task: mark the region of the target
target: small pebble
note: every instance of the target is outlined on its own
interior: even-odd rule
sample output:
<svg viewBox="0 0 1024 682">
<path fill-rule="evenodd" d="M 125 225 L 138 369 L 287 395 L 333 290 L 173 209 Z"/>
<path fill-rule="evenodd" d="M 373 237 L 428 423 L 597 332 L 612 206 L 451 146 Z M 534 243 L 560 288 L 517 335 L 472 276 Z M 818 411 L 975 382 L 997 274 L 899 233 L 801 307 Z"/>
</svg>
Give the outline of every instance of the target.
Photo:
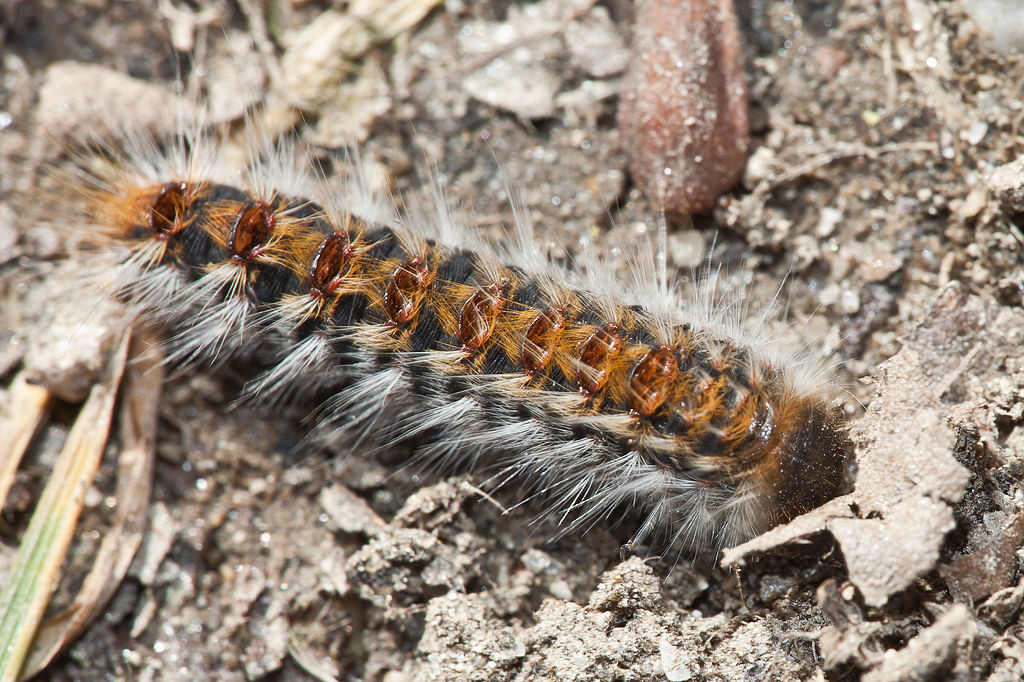
<svg viewBox="0 0 1024 682">
<path fill-rule="evenodd" d="M 841 292 L 839 303 L 839 309 L 843 314 L 850 315 L 859 311 L 860 307 L 860 298 L 858 292 L 852 289 L 846 289 Z"/>
</svg>

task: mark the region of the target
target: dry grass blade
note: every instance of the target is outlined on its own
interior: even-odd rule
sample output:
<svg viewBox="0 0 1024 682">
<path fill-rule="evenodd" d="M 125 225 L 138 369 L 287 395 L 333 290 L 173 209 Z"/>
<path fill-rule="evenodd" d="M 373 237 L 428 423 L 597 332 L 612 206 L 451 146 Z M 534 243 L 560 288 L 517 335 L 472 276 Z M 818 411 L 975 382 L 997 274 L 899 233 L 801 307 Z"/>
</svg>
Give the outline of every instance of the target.
<svg viewBox="0 0 1024 682">
<path fill-rule="evenodd" d="M 24 678 L 30 677 L 45 667 L 64 647 L 77 638 L 111 598 L 123 579 L 144 537 L 152 483 L 153 462 L 155 453 L 158 408 L 164 374 L 161 354 L 155 337 L 141 332 L 133 338 L 129 353 L 132 360 L 125 374 L 120 409 L 120 431 L 121 449 L 118 456 L 118 481 L 115 496 L 117 509 L 112 526 L 105 536 L 90 571 L 71 605 L 61 613 L 41 624 L 23 673 Z"/>
<path fill-rule="evenodd" d="M 98 467 L 108 436 L 119 383 L 125 366 L 129 335 L 125 334 L 119 341 L 109 363 L 103 382 L 94 386 L 69 435 L 60 457 L 42 494 L 21 543 L 12 568 L 0 595 L 0 682 L 14 682 L 18 678 L 72 539 L 86 492 Z"/>
<path fill-rule="evenodd" d="M 47 411 L 51 396 L 48 390 L 28 382 L 23 373 L 19 373 L 14 379 L 9 390 L 10 397 L 6 414 L 0 417 L 0 434 L 6 434 L 6 452 L 0 451 L 0 510 L 2 508 L 15 477 L 17 468 L 26 449 Z"/>
</svg>

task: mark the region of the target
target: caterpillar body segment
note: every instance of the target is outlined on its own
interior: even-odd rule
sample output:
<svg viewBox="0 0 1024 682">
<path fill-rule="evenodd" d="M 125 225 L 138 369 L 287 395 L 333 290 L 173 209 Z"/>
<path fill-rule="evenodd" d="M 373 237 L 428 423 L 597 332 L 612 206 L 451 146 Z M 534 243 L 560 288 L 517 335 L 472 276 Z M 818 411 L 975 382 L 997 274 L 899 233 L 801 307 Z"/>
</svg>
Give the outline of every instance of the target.
<svg viewBox="0 0 1024 682">
<path fill-rule="evenodd" d="M 440 190 L 430 206 L 401 215 L 390 201 L 372 196 L 364 177 L 331 185 L 299 170 L 301 163 L 276 147 L 268 162 L 259 153 L 240 183 L 220 178 L 211 164 L 139 161 L 132 153 L 95 179 L 85 209 L 88 224 L 103 238 L 106 286 L 133 312 L 168 327 L 171 362 L 216 364 L 237 355 L 259 358 L 267 367 L 246 386 L 246 398 L 271 401 L 314 396 L 323 401 L 321 432 L 350 428 L 379 447 L 411 441 L 421 462 L 443 470 L 480 468 L 497 488 L 518 482 L 568 529 L 580 529 L 631 508 L 642 517 L 632 543 L 646 542 L 653 534 L 684 550 L 714 553 L 837 495 L 844 483 L 851 447 L 840 412 L 806 363 L 758 337 L 763 325 L 738 322 L 734 306 L 715 311 L 714 295 L 703 291 L 687 306 L 663 286 L 619 285 L 555 268 L 533 249 L 529 228 L 517 207 L 509 245 L 487 245 L 459 223 Z"/>
</svg>

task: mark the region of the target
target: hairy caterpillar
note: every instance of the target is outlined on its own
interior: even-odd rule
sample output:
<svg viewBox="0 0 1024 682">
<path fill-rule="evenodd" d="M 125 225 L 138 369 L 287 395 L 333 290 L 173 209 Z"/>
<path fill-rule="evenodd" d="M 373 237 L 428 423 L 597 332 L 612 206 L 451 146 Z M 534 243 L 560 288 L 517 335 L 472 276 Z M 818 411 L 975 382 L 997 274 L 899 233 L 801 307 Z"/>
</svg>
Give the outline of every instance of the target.
<svg viewBox="0 0 1024 682">
<path fill-rule="evenodd" d="M 168 328 L 171 362 L 216 364 L 237 355 L 260 357 L 268 368 L 247 385 L 246 396 L 263 401 L 325 395 L 318 430 L 358 432 L 380 447 L 410 441 L 420 462 L 443 469 L 485 469 L 496 488 L 515 483 L 545 504 L 567 530 L 584 528 L 629 507 L 642 518 L 630 544 L 657 537 L 675 548 L 712 554 L 836 495 L 842 485 L 851 448 L 839 409 L 829 403 L 812 367 L 748 332 L 735 311 L 718 307 L 709 291 L 685 305 L 649 262 L 638 260 L 630 286 L 615 281 L 596 264 L 574 274 L 554 266 L 534 247 L 531 230 L 520 210 L 514 211 L 514 231 L 503 245 L 486 244 L 460 222 L 438 186 L 430 206 L 400 214 L 388 198 L 373 194 L 358 158 L 344 181 L 327 182 L 295 148 L 250 129 L 249 160 L 239 178 L 218 168 L 219 144 L 197 124 L 164 146 L 142 133 L 128 133 L 105 148 L 111 160 L 87 172 L 83 220 L 99 249 L 97 271 L 111 293 L 127 303 L 132 314 Z"/>
</svg>

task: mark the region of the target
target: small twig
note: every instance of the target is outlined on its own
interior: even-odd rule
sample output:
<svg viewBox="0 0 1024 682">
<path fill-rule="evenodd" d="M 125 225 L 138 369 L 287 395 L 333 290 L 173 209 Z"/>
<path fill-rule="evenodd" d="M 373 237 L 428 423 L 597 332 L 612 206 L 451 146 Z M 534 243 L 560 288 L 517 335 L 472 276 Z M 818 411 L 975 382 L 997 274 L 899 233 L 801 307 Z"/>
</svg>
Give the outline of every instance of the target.
<svg viewBox="0 0 1024 682">
<path fill-rule="evenodd" d="M 915 141 L 913 142 L 897 143 L 881 146 L 871 146 L 860 144 L 856 144 L 834 148 L 818 154 L 804 162 L 780 174 L 763 179 L 753 190 L 752 195 L 764 195 L 781 185 L 785 184 L 830 164 L 842 159 L 860 156 L 876 159 L 883 154 L 912 151 L 936 151 L 936 143 L 925 141 Z"/>
</svg>

